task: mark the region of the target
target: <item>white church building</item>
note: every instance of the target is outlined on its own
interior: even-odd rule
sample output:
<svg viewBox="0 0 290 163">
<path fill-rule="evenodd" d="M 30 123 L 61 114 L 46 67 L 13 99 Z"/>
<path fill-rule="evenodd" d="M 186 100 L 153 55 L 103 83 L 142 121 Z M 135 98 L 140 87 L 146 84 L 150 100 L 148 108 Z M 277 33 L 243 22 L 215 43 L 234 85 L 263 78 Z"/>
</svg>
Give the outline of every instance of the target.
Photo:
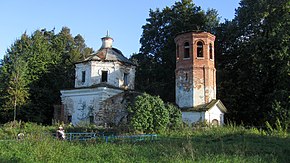
<svg viewBox="0 0 290 163">
<path fill-rule="evenodd" d="M 82 125 L 92 123 L 102 125 L 105 123 L 118 123 L 126 118 L 127 113 L 124 107 L 126 100 L 129 100 L 128 95 L 134 91 L 135 68 L 135 64 L 125 57 L 120 50 L 112 47 L 113 39 L 107 35 L 108 36 L 102 38 L 102 46 L 97 52 L 92 54 L 87 58 L 82 61 L 75 64 L 75 88 L 67 90 L 61 90 L 61 100 L 63 109 L 62 117 L 64 122 L 73 124 L 74 125 Z"/>
</svg>

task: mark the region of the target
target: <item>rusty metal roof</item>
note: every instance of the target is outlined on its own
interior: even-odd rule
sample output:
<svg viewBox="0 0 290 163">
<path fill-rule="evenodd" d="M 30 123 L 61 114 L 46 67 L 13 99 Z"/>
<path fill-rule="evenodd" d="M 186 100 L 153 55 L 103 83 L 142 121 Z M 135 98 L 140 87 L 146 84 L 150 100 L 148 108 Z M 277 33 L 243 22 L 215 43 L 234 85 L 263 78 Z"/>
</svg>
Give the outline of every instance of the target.
<svg viewBox="0 0 290 163">
<path fill-rule="evenodd" d="M 92 54 L 88 57 L 79 63 L 83 62 L 94 61 L 98 61 L 111 62 L 118 61 L 127 64 L 134 65 L 134 63 L 124 56 L 121 51 L 115 48 L 102 48 L 97 51 L 97 52 Z"/>
</svg>

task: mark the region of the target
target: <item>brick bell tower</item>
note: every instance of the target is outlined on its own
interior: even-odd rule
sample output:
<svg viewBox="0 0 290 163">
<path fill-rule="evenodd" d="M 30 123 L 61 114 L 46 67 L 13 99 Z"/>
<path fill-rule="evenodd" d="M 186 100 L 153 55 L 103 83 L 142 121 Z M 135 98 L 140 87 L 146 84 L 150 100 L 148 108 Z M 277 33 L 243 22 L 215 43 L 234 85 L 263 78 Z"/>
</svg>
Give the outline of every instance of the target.
<svg viewBox="0 0 290 163">
<path fill-rule="evenodd" d="M 214 61 L 214 46 L 215 36 L 207 32 L 186 32 L 178 34 L 175 38 L 176 48 L 176 68 L 175 72 L 176 78 L 176 104 L 181 108 L 190 108 L 198 106 L 209 103 L 212 99 L 216 99 L 216 71 Z"/>
</svg>

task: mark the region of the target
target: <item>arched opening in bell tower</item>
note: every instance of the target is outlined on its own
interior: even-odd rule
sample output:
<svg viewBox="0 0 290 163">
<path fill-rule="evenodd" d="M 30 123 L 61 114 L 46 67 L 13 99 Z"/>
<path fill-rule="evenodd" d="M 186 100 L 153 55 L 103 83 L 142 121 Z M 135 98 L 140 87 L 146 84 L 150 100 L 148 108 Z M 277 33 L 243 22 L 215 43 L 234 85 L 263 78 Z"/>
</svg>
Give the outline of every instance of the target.
<svg viewBox="0 0 290 163">
<path fill-rule="evenodd" d="M 198 41 L 197 44 L 197 57 L 199 58 L 203 58 L 203 43 L 200 41 Z"/>
<path fill-rule="evenodd" d="M 185 42 L 184 45 L 184 58 L 189 58 L 190 56 L 190 49 L 189 42 Z"/>
<path fill-rule="evenodd" d="M 212 59 L 213 59 L 213 50 L 212 43 L 210 43 L 209 46 L 209 58 Z"/>
</svg>

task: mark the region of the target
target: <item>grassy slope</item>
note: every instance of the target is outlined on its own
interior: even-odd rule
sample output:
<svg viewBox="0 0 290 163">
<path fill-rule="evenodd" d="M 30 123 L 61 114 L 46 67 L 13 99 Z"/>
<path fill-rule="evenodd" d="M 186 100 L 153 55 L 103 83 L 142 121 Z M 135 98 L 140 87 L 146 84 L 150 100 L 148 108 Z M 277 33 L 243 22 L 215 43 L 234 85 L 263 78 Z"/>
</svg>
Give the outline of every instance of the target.
<svg viewBox="0 0 290 163">
<path fill-rule="evenodd" d="M 78 142 L 58 141 L 49 137 L 43 136 L 39 137 L 36 136 L 19 141 L 13 140 L 0 141 L 0 162 L 290 162 L 290 138 L 286 136 L 267 136 L 266 134 L 255 129 L 245 129 L 241 127 L 228 127 L 199 130 L 194 132 L 185 129 L 178 132 L 167 133 L 159 137 L 159 140 L 152 142 L 124 143 L 120 142 L 110 143 L 106 143 L 93 141 L 87 142 Z"/>
</svg>

